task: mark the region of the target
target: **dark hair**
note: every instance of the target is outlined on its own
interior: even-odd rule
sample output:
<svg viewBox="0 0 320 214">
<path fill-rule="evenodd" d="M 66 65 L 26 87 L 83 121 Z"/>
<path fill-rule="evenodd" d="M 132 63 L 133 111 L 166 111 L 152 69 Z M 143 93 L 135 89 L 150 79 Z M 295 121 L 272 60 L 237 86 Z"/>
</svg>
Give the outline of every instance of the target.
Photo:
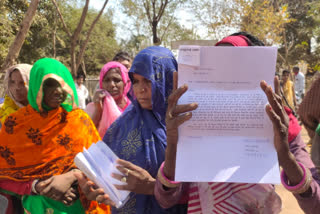
<svg viewBox="0 0 320 214">
<path fill-rule="evenodd" d="M 85 79 L 85 76 L 82 74 L 78 74 L 76 78 L 76 79 L 80 79 L 81 78 Z"/>
<path fill-rule="evenodd" d="M 283 70 L 282 73 L 282 75 L 286 74 L 290 74 L 290 71 L 286 70 Z"/>
<path fill-rule="evenodd" d="M 43 88 L 50 88 L 60 86 L 60 83 L 56 80 L 52 78 L 49 78 L 45 80 L 43 84 Z"/>
<path fill-rule="evenodd" d="M 127 60 L 131 62 L 132 61 L 132 57 L 131 56 L 128 52 L 122 51 L 121 51 L 117 53 L 112 60 L 113 61 Z"/>
<path fill-rule="evenodd" d="M 299 67 L 295 66 L 294 65 L 293 70 L 299 71 L 300 70 Z"/>
<path fill-rule="evenodd" d="M 248 45 L 251 46 L 265 46 L 265 44 L 260 40 L 256 37 L 246 32 L 238 32 L 230 35 L 233 36 L 237 36 L 241 35 L 246 37 L 247 39 Z"/>
</svg>

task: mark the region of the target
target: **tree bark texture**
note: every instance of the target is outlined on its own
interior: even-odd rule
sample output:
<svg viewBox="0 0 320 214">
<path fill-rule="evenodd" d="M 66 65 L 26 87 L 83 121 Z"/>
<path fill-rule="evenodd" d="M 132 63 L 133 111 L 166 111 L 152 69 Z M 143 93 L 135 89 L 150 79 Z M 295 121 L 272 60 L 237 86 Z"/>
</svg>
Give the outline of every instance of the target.
<svg viewBox="0 0 320 214">
<path fill-rule="evenodd" d="M 4 62 L 1 67 L 0 72 L 1 73 L 5 73 L 6 69 L 13 65 L 18 57 L 21 49 L 26 37 L 32 23 L 34 15 L 36 14 L 37 8 L 40 1 L 41 0 L 31 0 L 31 2 L 26 13 L 24 18 L 21 24 L 20 29 L 9 49 L 8 55 L 7 56 Z"/>
</svg>

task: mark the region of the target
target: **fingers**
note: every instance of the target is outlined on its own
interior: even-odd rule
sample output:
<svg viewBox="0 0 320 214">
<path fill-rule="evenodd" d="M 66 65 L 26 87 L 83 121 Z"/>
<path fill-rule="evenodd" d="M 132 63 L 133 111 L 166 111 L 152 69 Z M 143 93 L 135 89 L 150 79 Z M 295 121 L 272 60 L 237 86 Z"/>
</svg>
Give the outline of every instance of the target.
<svg viewBox="0 0 320 214">
<path fill-rule="evenodd" d="M 266 107 L 266 111 L 273 125 L 274 129 L 278 129 L 278 131 L 281 127 L 281 118 L 275 113 L 270 105 L 267 105 Z"/>
<path fill-rule="evenodd" d="M 176 116 L 174 120 L 175 120 L 174 122 L 174 126 L 177 127 L 184 123 L 185 122 L 191 119 L 192 117 L 192 112 L 188 112 L 188 113 L 182 115 Z"/>
<path fill-rule="evenodd" d="M 124 190 L 131 191 L 132 190 L 129 185 L 115 185 L 117 184 L 113 185 L 119 190 Z"/>
<path fill-rule="evenodd" d="M 280 85 L 280 81 L 276 75 L 274 79 L 274 83 L 275 93 L 279 96 L 281 96 L 281 90 L 280 92 L 281 88 Z"/>
<path fill-rule="evenodd" d="M 84 186 L 87 182 L 88 181 L 84 173 L 80 172 L 74 172 L 74 176 L 77 178 L 78 182 L 78 183 L 80 186 Z"/>
<path fill-rule="evenodd" d="M 173 91 L 177 89 L 178 81 L 178 72 L 173 72 Z"/>
<path fill-rule="evenodd" d="M 118 164 L 122 166 L 122 167 L 119 168 L 123 169 L 121 168 L 126 168 L 124 172 L 125 175 L 127 170 L 127 169 L 132 170 L 130 171 L 136 170 L 141 168 L 137 166 L 136 165 L 131 163 L 131 162 L 123 160 L 124 159 L 119 159 L 115 162 Z M 118 166 L 117 167 L 119 170 Z"/>
<path fill-rule="evenodd" d="M 282 101 L 281 97 L 274 93 L 270 85 L 266 85 L 268 84 L 264 81 L 261 81 L 260 85 L 262 89 L 266 95 L 269 103 L 274 111 L 280 118 L 283 123 L 285 123 L 285 117 L 286 113 L 282 105 Z M 279 90 L 278 88 L 277 90 Z"/>
<path fill-rule="evenodd" d="M 105 194 L 103 189 L 101 188 L 95 190 L 92 188 L 89 190 L 91 191 L 86 194 L 85 192 L 86 197 L 90 200 L 96 200 L 96 199 L 99 195 L 103 195 Z"/>
<path fill-rule="evenodd" d="M 101 195 L 97 196 L 96 201 L 99 203 L 103 203 L 107 205 L 115 206 L 115 203 L 111 201 L 111 200 L 107 194 L 103 194 L 105 195 Z"/>
<path fill-rule="evenodd" d="M 119 174 L 113 173 L 112 172 L 111 176 L 116 179 L 120 181 L 121 181 L 121 180 L 123 177 L 124 176 Z"/>
<path fill-rule="evenodd" d="M 186 84 L 180 87 L 171 94 L 168 99 L 168 111 L 166 112 L 171 112 L 176 105 L 180 97 L 188 90 L 188 86 Z"/>
<path fill-rule="evenodd" d="M 193 104 L 189 104 L 177 105 L 173 111 L 171 112 L 172 116 L 178 115 L 184 113 L 195 110 L 196 108 L 197 110 L 198 104 L 196 103 L 191 103 Z"/>
<path fill-rule="evenodd" d="M 39 193 L 41 192 L 53 181 L 53 177 L 50 177 L 50 178 L 43 181 L 38 182 L 36 186 L 36 188 Z"/>
</svg>

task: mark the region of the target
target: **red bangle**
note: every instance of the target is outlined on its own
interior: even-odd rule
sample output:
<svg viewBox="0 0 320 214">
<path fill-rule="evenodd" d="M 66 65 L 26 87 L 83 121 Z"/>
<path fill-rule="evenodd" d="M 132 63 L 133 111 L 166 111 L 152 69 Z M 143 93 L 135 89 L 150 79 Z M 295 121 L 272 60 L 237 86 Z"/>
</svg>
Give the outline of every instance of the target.
<svg viewBox="0 0 320 214">
<path fill-rule="evenodd" d="M 166 177 L 163 171 L 164 166 L 164 162 L 163 162 L 160 167 L 160 170 L 161 174 L 166 181 L 172 184 L 178 184 L 181 182 L 173 181 L 171 180 Z"/>
<path fill-rule="evenodd" d="M 304 174 L 302 180 L 298 184 L 294 186 L 290 186 L 288 180 L 287 176 L 284 171 L 285 170 L 282 170 L 281 175 L 281 182 L 284 187 L 291 192 L 296 194 L 300 194 L 306 191 L 307 191 L 310 186 L 312 179 L 311 173 L 310 173 L 309 169 L 306 169 L 302 164 L 298 162 L 299 165 L 302 169 Z"/>
<path fill-rule="evenodd" d="M 165 186 L 170 188 L 174 188 L 178 186 L 181 182 L 173 181 L 169 179 L 165 176 L 163 171 L 164 163 L 165 162 L 163 162 L 160 167 L 158 171 L 158 176 L 157 176 L 159 181 Z"/>
</svg>

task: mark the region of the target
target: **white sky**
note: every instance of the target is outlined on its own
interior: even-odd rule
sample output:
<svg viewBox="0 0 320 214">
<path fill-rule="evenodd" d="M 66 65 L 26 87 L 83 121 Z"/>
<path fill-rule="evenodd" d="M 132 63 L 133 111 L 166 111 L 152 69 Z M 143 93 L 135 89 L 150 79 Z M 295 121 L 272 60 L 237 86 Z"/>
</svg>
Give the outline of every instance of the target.
<svg viewBox="0 0 320 214">
<path fill-rule="evenodd" d="M 105 10 L 106 11 L 111 8 L 114 12 L 113 22 L 118 26 L 122 26 L 131 19 L 124 20 L 126 19 L 126 15 L 121 11 L 120 0 L 109 0 Z M 190 19 L 192 19 L 192 15 L 186 11 L 182 9 L 181 9 L 177 11 L 177 17 L 182 17 L 180 18 L 179 19 L 179 23 L 187 28 L 192 28 L 192 25 L 194 25 L 193 27 L 197 29 L 197 32 L 204 40 L 206 36 L 206 29 L 197 27 L 195 23 L 191 22 L 191 25 L 190 23 Z M 117 32 L 116 36 L 118 41 L 120 41 L 120 39 L 129 39 L 132 33 L 128 33 L 128 29 L 125 29 L 121 27 L 117 27 Z M 95 10 L 100 10 L 104 2 L 104 0 L 94 0 L 90 1 L 90 7 L 97 9 Z"/>
</svg>

